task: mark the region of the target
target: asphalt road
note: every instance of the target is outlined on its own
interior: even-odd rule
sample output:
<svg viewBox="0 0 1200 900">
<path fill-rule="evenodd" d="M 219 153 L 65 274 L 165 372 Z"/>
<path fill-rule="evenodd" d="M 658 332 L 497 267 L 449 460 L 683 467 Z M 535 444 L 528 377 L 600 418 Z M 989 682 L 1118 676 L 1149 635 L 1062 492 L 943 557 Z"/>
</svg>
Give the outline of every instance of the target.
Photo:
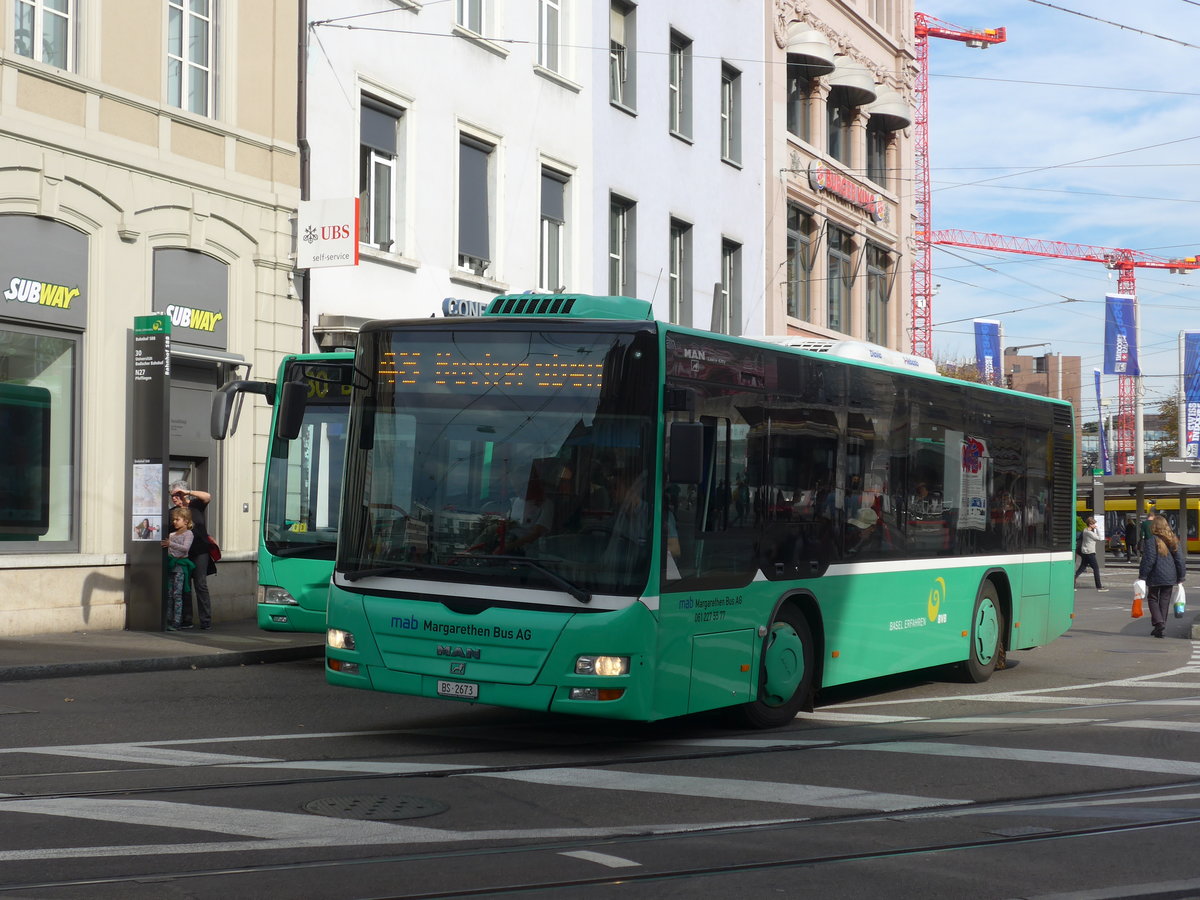
<svg viewBox="0 0 1200 900">
<path fill-rule="evenodd" d="M 1148 621 L 1128 618 L 1130 573 L 1110 572 L 1107 593 L 1081 588 L 1072 632 L 1046 648 L 1009 655 L 1011 666 L 982 686 L 950 682 L 933 672 L 872 682 L 838 692 L 787 728 L 765 733 L 733 730 L 713 716 L 640 726 L 572 720 L 444 702 L 358 693 L 325 686 L 320 661 L 0 683 L 0 897 L 40 898 L 505 897 L 775 897 L 1003 898 L 1200 896 L 1200 869 L 1193 850 L 1200 836 L 1200 656 L 1193 654 L 1189 618 L 1171 621 L 1167 640 L 1150 639 Z"/>
</svg>

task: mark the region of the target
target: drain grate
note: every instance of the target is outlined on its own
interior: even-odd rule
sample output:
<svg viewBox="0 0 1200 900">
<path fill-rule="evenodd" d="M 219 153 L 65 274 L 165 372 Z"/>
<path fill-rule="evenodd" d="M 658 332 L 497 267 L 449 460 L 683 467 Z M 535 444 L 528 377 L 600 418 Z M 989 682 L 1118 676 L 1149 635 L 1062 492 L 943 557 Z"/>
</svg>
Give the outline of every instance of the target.
<svg viewBox="0 0 1200 900">
<path fill-rule="evenodd" d="M 446 811 L 448 806 L 438 801 L 425 798 L 409 796 L 369 796 L 337 796 L 310 801 L 303 806 L 306 811 L 325 816 L 365 820 L 386 821 L 432 816 Z"/>
</svg>

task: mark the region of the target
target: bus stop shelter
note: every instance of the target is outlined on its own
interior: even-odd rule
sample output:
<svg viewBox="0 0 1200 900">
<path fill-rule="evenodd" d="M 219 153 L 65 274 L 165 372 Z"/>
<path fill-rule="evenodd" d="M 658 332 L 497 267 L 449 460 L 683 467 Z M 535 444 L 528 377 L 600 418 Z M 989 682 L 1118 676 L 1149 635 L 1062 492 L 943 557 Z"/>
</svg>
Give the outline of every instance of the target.
<svg viewBox="0 0 1200 900">
<path fill-rule="evenodd" d="M 1190 471 L 1169 471 L 1129 475 L 1093 476 L 1090 486 L 1082 479 L 1078 487 L 1078 495 L 1080 499 L 1091 501 L 1091 509 L 1104 511 L 1106 499 L 1119 498 L 1133 498 L 1137 521 L 1142 522 L 1149 502 L 1167 498 L 1178 499 L 1180 514 L 1179 518 L 1181 543 L 1185 557 L 1187 552 L 1187 511 L 1189 497 L 1200 497 L 1200 472 Z M 1097 560 L 1103 565 L 1101 553 Z"/>
</svg>

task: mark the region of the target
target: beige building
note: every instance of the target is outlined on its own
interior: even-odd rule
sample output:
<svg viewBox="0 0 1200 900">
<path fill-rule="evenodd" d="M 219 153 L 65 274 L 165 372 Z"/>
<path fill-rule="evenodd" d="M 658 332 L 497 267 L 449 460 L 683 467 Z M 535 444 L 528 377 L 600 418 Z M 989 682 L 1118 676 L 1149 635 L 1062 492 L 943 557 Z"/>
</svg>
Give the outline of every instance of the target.
<svg viewBox="0 0 1200 900">
<path fill-rule="evenodd" d="M 226 447 L 208 438 L 208 407 L 212 391 L 235 373 L 272 373 L 280 354 L 300 348 L 301 308 L 290 288 L 291 220 L 298 202 L 300 165 L 296 143 L 298 0 L 0 0 L 0 294 L 0 427 L 7 439 L 0 449 L 0 634 L 124 628 L 129 549 L 137 524 L 131 521 L 133 472 L 129 438 L 131 333 L 135 318 L 161 312 L 172 319 L 170 370 L 170 473 L 214 494 L 208 523 L 227 553 L 212 586 L 216 619 L 253 615 L 255 534 L 261 475 L 266 426 L 261 408 Z"/>
<path fill-rule="evenodd" d="M 913 207 L 913 7 L 909 0 L 773 0 L 773 27 L 766 40 L 766 195 L 767 333 L 869 341 L 907 352 L 911 347 L 909 309 Z"/>
</svg>

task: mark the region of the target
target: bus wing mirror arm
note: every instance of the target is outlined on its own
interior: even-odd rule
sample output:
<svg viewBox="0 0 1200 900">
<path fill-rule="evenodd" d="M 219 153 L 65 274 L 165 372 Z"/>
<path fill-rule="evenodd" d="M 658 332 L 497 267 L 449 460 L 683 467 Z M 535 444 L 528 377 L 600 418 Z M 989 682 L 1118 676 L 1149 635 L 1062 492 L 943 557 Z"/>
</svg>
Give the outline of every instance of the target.
<svg viewBox="0 0 1200 900">
<path fill-rule="evenodd" d="M 224 440 L 227 435 L 231 434 L 236 430 L 237 418 L 235 417 L 231 428 L 230 418 L 235 406 L 235 401 L 242 393 L 255 393 L 262 394 L 270 404 L 274 403 L 276 386 L 272 383 L 259 381 L 231 380 L 222 385 L 213 395 L 210 417 L 210 435 L 215 440 Z"/>
</svg>

